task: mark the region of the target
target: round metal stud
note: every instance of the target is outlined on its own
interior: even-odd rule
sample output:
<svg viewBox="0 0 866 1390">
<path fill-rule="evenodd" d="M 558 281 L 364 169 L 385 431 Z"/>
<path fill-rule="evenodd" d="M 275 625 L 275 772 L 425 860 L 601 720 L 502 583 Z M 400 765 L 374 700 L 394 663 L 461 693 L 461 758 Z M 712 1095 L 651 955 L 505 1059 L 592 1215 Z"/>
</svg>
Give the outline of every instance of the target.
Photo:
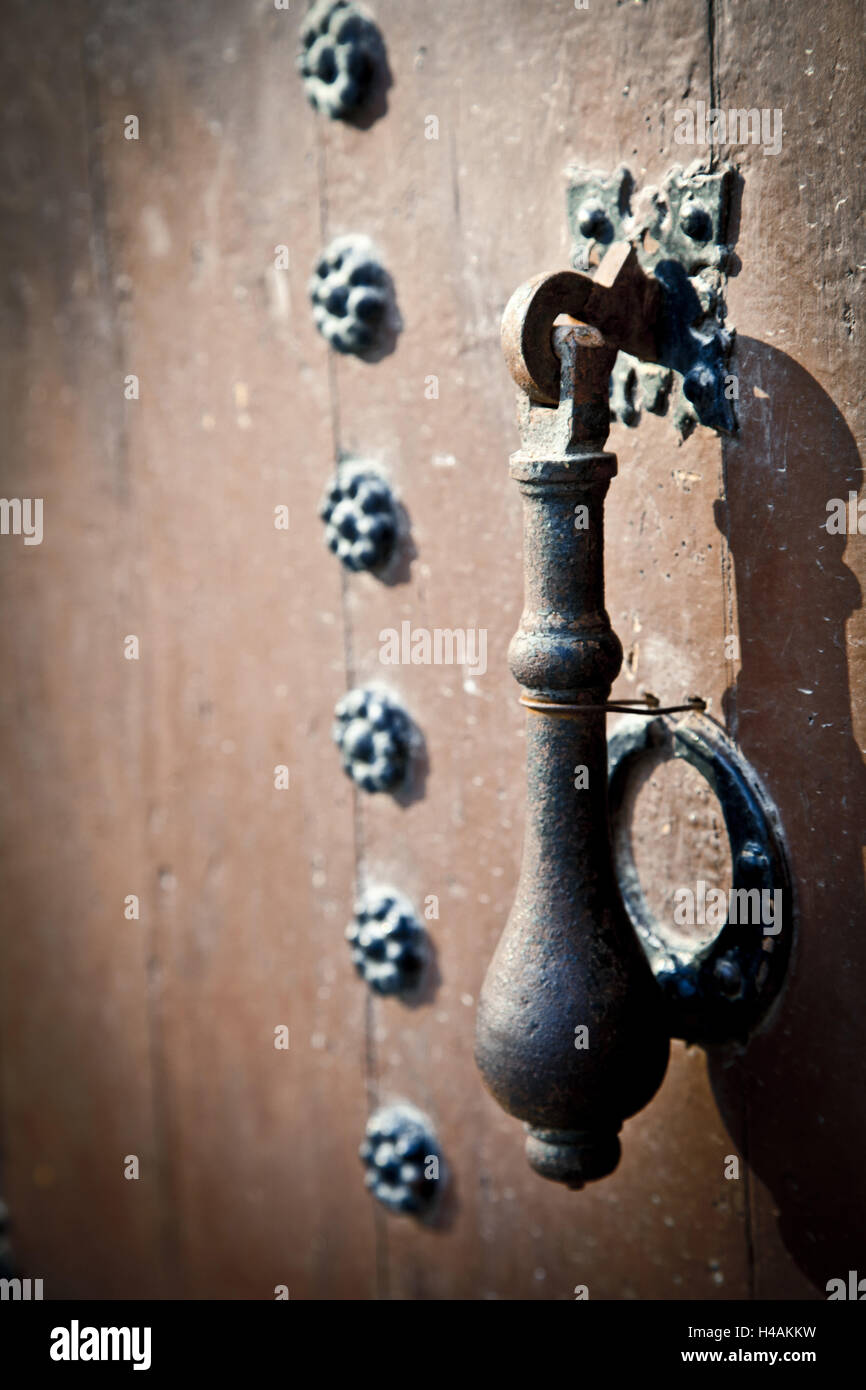
<svg viewBox="0 0 866 1390">
<path fill-rule="evenodd" d="M 440 1191 L 441 1156 L 438 1144 L 428 1120 L 419 1110 L 409 1104 L 396 1104 L 379 1109 L 368 1121 L 365 1138 L 360 1147 L 359 1153 L 366 1170 L 365 1183 L 373 1196 L 392 1211 L 417 1215 L 429 1214 Z"/>
<path fill-rule="evenodd" d="M 345 235 L 333 240 L 320 257 L 309 283 L 314 319 L 320 332 L 338 352 L 363 356 L 377 346 L 386 320 L 390 294 L 388 275 L 371 240 L 362 235 Z"/>
<path fill-rule="evenodd" d="M 591 199 L 579 206 L 576 216 L 579 229 L 583 236 L 598 240 L 609 238 L 612 230 L 610 220 L 603 204 L 597 199 Z"/>
<path fill-rule="evenodd" d="M 363 106 L 370 92 L 382 51 L 381 37 L 373 22 L 351 0 L 318 0 L 304 19 L 300 33 L 302 48 L 296 61 L 310 102 L 321 113 L 333 119 L 345 119 Z"/>
<path fill-rule="evenodd" d="M 711 239 L 713 231 L 712 219 L 705 205 L 698 199 L 688 195 L 680 204 L 679 215 L 679 222 L 682 229 L 693 241 L 704 243 Z"/>
<path fill-rule="evenodd" d="M 369 792 L 383 792 L 395 789 L 404 779 L 408 768 L 411 738 L 411 722 L 406 711 L 386 693 L 371 687 L 352 690 L 336 706 L 332 736 L 341 753 L 344 770 L 360 788 Z"/>
<path fill-rule="evenodd" d="M 698 363 L 683 378 L 682 388 L 684 396 L 696 409 L 700 417 L 711 409 L 719 388 L 719 378 L 717 373 L 704 363 Z"/>
<path fill-rule="evenodd" d="M 380 570 L 386 565 L 393 552 L 398 532 L 398 518 L 395 502 L 387 481 L 368 464 L 355 460 L 340 465 L 321 504 L 319 515 L 326 524 L 326 544 L 346 568 L 355 572 Z"/>
<path fill-rule="evenodd" d="M 364 891 L 356 903 L 354 919 L 346 928 L 346 937 L 351 947 L 353 961 L 358 972 L 372 990 L 384 996 L 410 992 L 418 983 L 426 956 L 426 933 L 410 901 L 395 889 L 372 885 Z"/>
</svg>

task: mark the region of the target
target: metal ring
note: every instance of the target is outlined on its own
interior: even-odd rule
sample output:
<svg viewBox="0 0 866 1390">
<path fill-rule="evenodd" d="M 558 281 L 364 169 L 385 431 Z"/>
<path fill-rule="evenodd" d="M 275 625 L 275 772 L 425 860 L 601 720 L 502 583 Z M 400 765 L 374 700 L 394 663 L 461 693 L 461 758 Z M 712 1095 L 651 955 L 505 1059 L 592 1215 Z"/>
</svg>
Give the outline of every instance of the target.
<svg viewBox="0 0 866 1390">
<path fill-rule="evenodd" d="M 559 403 L 561 366 L 553 347 L 551 336 L 556 319 L 563 313 L 578 319 L 594 288 L 594 282 L 587 276 L 573 270 L 539 274 L 518 288 L 510 298 L 503 315 L 501 333 L 502 346 L 508 368 L 518 387 L 537 402 L 554 405 Z M 593 341 L 602 340 L 594 330 L 586 330 L 593 334 Z"/>
<path fill-rule="evenodd" d="M 618 848 L 616 868 L 622 902 L 669 1004 L 672 1036 L 709 1044 L 745 1039 L 767 1013 L 783 982 L 793 943 L 795 917 L 791 878 L 777 812 L 736 744 L 707 715 L 695 713 L 678 722 L 662 717 L 648 722 L 632 717 L 623 720 L 608 742 L 609 806 L 614 845 Z M 755 889 L 761 905 L 778 902 L 762 895 L 781 892 L 780 920 L 767 921 L 736 923 L 729 914 L 712 940 L 691 951 L 674 939 L 668 926 L 653 916 L 643 895 L 634 862 L 624 844 L 626 837 L 620 819 L 629 773 L 641 755 L 666 748 L 670 757 L 683 759 L 703 775 L 720 802 L 730 844 L 733 870 L 730 903 L 753 908 Z"/>
</svg>

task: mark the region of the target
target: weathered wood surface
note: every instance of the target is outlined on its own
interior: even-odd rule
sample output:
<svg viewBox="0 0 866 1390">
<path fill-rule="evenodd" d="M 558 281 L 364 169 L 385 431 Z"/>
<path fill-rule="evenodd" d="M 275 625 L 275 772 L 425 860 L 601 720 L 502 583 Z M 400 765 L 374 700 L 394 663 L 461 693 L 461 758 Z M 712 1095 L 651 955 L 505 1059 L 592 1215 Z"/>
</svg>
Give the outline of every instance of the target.
<svg viewBox="0 0 866 1390">
<path fill-rule="evenodd" d="M 0 978 L 5 1184 L 20 1261 L 56 1295 L 268 1297 L 284 1282 L 294 1298 L 568 1298 L 584 1283 L 593 1298 L 809 1297 L 860 1258 L 852 1209 L 862 1166 L 861 873 L 863 688 L 862 541 L 822 533 L 826 499 L 858 486 L 857 315 L 857 7 L 719 5 L 628 5 L 375 2 L 392 72 L 385 113 L 364 131 L 315 116 L 293 69 L 301 7 L 102 3 L 65 5 L 49 27 L 23 2 L 5 8 L 3 415 L 7 421 L 3 495 L 45 498 L 43 546 L 0 539 L 5 594 L 3 890 L 6 920 Z M 784 109 L 783 153 L 729 149 L 745 176 L 730 314 L 738 330 L 741 434 L 725 445 L 701 429 L 681 448 L 667 419 L 611 431 L 621 465 L 607 502 L 608 608 L 628 654 L 618 693 L 704 694 L 764 777 L 788 832 L 802 915 L 800 950 L 785 1007 L 739 1065 L 725 1070 L 677 1044 L 661 1095 L 624 1129 L 624 1161 L 613 1178 L 574 1196 L 532 1176 L 519 1131 L 482 1091 L 472 1061 L 474 1000 L 515 891 L 523 801 L 522 717 L 504 657 L 521 608 L 520 508 L 505 465 L 516 440 L 513 394 L 498 348 L 499 316 L 513 288 L 535 271 L 567 264 L 563 169 L 570 161 L 610 169 L 624 160 L 645 185 L 693 154 L 672 143 L 674 109 L 716 91 L 720 104 Z M 393 353 L 374 365 L 330 357 L 309 316 L 306 279 L 324 241 L 347 230 L 374 236 L 394 278 L 403 326 Z M 438 903 L 435 985 L 417 1008 L 367 999 L 342 938 L 356 882 L 378 879 Z M 411 520 L 413 553 L 401 583 L 343 576 L 323 545 L 316 504 L 341 449 L 386 466 Z M 400 1097 L 421 1106 L 436 1124 L 451 1171 L 451 1196 L 431 1231 L 372 1208 L 355 1152 L 370 1107 Z M 348 686 L 386 677 L 425 734 L 429 768 L 414 798 L 354 798 L 329 739 L 332 706 Z M 664 781 L 638 800 L 653 817 L 633 829 L 650 896 L 665 896 L 674 877 L 725 873 L 717 840 L 695 841 L 689 815 L 711 825 L 712 806 L 693 792 L 674 806 Z M 470 683 L 456 667 L 381 667 L 379 633 L 407 619 L 416 627 L 486 629 L 488 671 Z M 752 1158 L 738 1183 L 723 1177 L 729 1153 Z M 141 921 L 123 919 L 126 894 L 141 895 Z M 140 376 L 141 400 L 123 400 L 123 377 Z M 140 636 L 141 660 L 122 659 L 126 634 Z M 290 790 L 274 791 L 274 765 L 290 766 Z M 122 139 L 128 112 L 140 116 L 140 141 Z M 123 1180 L 128 1153 L 141 1156 L 141 1180 Z M 276 505 L 290 506 L 290 531 L 273 529 Z M 289 246 L 290 270 L 273 271 L 276 245 Z M 289 1052 L 272 1047 L 278 1024 L 290 1026 Z M 740 637 L 740 662 L 725 660 L 728 635 Z"/>
</svg>

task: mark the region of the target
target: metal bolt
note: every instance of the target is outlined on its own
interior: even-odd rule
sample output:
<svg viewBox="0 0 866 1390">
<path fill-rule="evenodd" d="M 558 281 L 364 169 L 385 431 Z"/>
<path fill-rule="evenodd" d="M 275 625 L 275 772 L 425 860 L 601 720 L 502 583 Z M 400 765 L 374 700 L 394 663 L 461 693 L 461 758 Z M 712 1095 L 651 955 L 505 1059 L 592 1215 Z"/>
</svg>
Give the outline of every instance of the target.
<svg viewBox="0 0 866 1390">
<path fill-rule="evenodd" d="M 741 867 L 752 869 L 765 869 L 769 863 L 767 855 L 759 844 L 754 841 L 749 841 L 743 848 L 738 857 L 738 862 Z"/>
<path fill-rule="evenodd" d="M 590 200 L 580 206 L 577 216 L 578 227 L 582 235 L 588 238 L 599 239 L 609 228 L 609 220 L 604 206 L 598 200 Z"/>
<path fill-rule="evenodd" d="M 679 217 L 680 225 L 685 233 L 693 240 L 700 242 L 708 242 L 712 235 L 712 221 L 708 211 L 702 202 L 688 195 L 680 206 Z"/>
<path fill-rule="evenodd" d="M 736 960 L 731 956 L 722 956 L 714 964 L 714 974 L 723 992 L 730 997 L 738 994 L 742 987 L 742 975 L 740 967 Z"/>
<path fill-rule="evenodd" d="M 717 380 L 712 370 L 703 363 L 698 363 L 684 377 L 682 389 L 685 396 L 695 407 L 699 416 L 706 414 L 711 408 L 715 400 L 717 392 Z"/>
</svg>

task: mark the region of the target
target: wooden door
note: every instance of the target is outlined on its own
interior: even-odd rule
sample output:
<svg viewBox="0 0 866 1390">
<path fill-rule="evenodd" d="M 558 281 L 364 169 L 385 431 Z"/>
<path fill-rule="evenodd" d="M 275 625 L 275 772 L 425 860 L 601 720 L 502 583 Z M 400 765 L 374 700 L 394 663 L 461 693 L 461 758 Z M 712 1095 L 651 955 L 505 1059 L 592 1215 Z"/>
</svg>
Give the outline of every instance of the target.
<svg viewBox="0 0 866 1390">
<path fill-rule="evenodd" d="M 372 0 L 391 78 L 375 119 L 355 125 L 314 112 L 295 68 L 301 5 L 103 0 L 43 8 L 9 0 L 3 16 L 3 497 L 43 499 L 43 543 L 3 534 L 3 729 L 2 1178 L 15 1266 L 45 1280 L 46 1297 L 270 1298 L 284 1284 L 293 1298 L 496 1299 L 644 1299 L 815 1298 L 863 1257 L 863 920 L 864 552 L 859 534 L 827 534 L 827 501 L 860 489 L 857 351 L 863 287 L 859 6 L 649 0 L 642 4 L 443 0 L 438 6 Z M 674 141 L 674 110 L 694 101 L 784 112 L 781 152 L 746 144 L 718 150 L 741 174 L 728 320 L 736 326 L 739 433 L 727 439 L 701 427 L 680 444 L 668 417 L 611 429 L 620 467 L 607 506 L 607 606 L 627 653 L 615 694 L 704 695 L 765 782 L 785 827 L 797 893 L 798 945 L 785 994 L 768 1024 L 734 1060 L 676 1044 L 662 1092 L 626 1126 L 617 1173 L 576 1195 L 540 1180 L 526 1167 L 520 1130 L 483 1091 L 472 1060 L 475 1001 L 515 891 L 523 810 L 523 717 L 505 659 L 522 601 L 520 502 L 505 465 L 516 443 L 513 393 L 497 338 L 510 292 L 536 271 L 569 264 L 563 169 L 571 163 L 612 171 L 624 161 L 642 184 L 657 183 L 684 154 Z M 380 633 L 402 625 L 487 632 L 487 671 L 472 680 L 453 665 L 399 665 L 387 675 L 423 735 L 427 768 L 412 797 L 365 796 L 344 777 L 330 736 L 334 705 L 347 689 L 381 677 Z M 393 279 L 401 327 L 392 351 L 374 363 L 333 353 L 314 327 L 306 285 L 321 248 L 343 232 L 373 237 Z M 429 986 L 417 1007 L 372 996 L 354 972 L 343 934 L 357 886 L 373 880 L 437 905 Z M 433 1226 L 390 1215 L 366 1194 L 357 1150 L 369 1112 L 389 1100 L 409 1100 L 432 1119 L 447 1163 L 449 1193 Z M 345 573 L 325 547 L 317 507 L 337 458 L 367 457 L 388 473 L 411 527 L 396 582 Z M 718 808 L 699 782 L 656 776 L 636 796 L 633 836 L 648 898 L 659 903 L 694 864 L 725 876 Z"/>
</svg>

